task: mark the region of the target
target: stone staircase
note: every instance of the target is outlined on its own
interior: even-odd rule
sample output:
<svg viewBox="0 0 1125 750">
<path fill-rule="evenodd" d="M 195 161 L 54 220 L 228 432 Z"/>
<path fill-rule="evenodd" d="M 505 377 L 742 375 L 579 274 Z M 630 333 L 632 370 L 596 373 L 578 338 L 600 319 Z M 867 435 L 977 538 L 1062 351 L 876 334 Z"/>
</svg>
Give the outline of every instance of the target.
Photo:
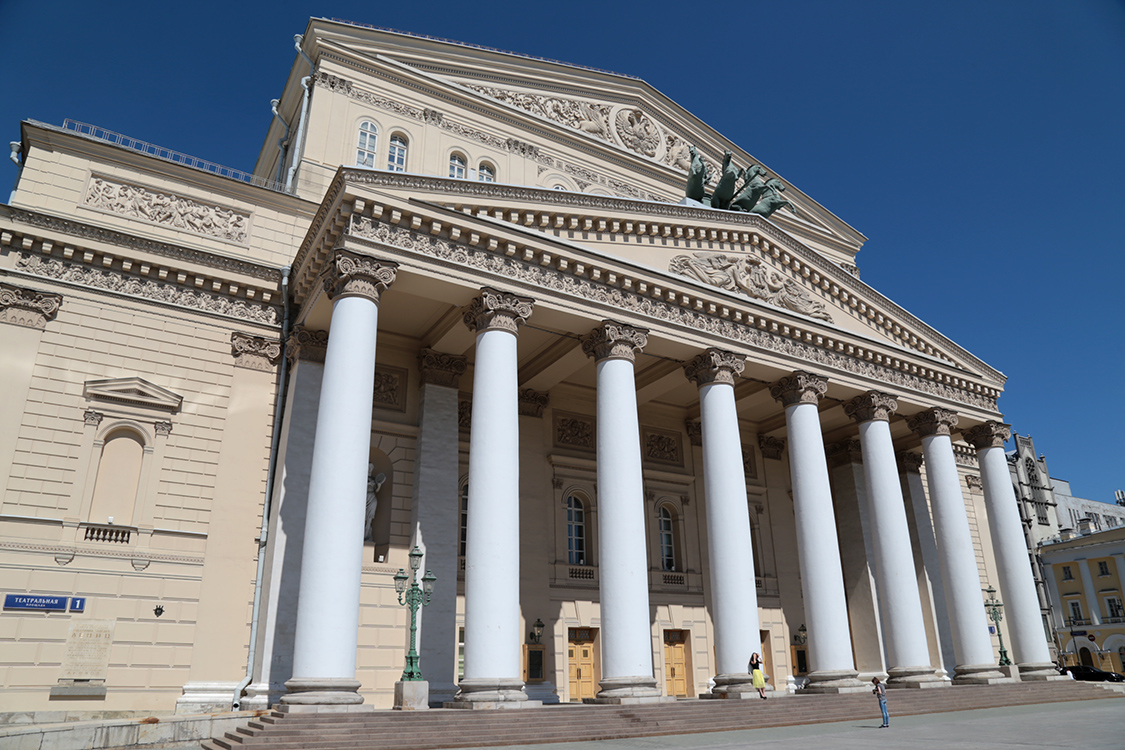
<svg viewBox="0 0 1125 750">
<path fill-rule="evenodd" d="M 533 709 L 487 711 L 431 710 L 418 712 L 374 711 L 339 714 L 294 713 L 276 709 L 219 738 L 202 743 L 204 750 L 236 750 L 255 748 L 286 750 L 417 750 L 592 740 L 751 729 L 868 718 L 874 723 L 879 721 L 878 705 L 872 695 L 796 695 L 761 700 L 723 701 L 680 700 L 670 703 L 627 706 L 564 704 Z M 891 717 L 1018 705 L 1104 699 L 1119 700 L 1125 696 L 1093 684 L 1067 681 L 986 686 L 953 686 L 942 690 L 889 690 Z"/>
</svg>

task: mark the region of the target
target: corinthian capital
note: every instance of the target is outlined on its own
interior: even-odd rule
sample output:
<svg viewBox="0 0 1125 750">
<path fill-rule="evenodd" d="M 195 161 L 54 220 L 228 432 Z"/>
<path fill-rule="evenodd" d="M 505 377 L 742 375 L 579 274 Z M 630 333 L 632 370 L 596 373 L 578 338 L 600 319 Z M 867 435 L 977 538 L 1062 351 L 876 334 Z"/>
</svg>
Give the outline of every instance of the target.
<svg viewBox="0 0 1125 750">
<path fill-rule="evenodd" d="M 582 338 L 581 344 L 584 353 L 594 358 L 596 362 L 608 359 L 624 359 L 631 362 L 635 361 L 635 351 L 641 350 L 647 343 L 647 330 L 611 321 L 604 321 Z"/>
<path fill-rule="evenodd" d="M 907 423 L 910 429 L 922 437 L 937 435 L 951 435 L 952 430 L 958 423 L 959 419 L 956 412 L 938 407 L 933 407 L 908 418 Z"/>
<path fill-rule="evenodd" d="M 771 396 L 782 403 L 786 407 L 793 404 L 808 403 L 816 404 L 827 391 L 827 378 L 804 371 L 796 371 L 790 375 L 782 378 L 770 387 Z"/>
<path fill-rule="evenodd" d="M 459 384 L 459 378 L 466 370 L 466 358 L 429 349 L 423 349 L 419 356 L 419 361 L 422 383 L 457 388 Z"/>
<path fill-rule="evenodd" d="M 1010 425 L 1003 424 L 993 421 L 989 421 L 962 432 L 963 438 L 978 450 L 993 447 L 1003 447 L 1005 442 L 1011 437 Z"/>
<path fill-rule="evenodd" d="M 232 332 L 231 339 L 232 355 L 235 359 L 235 366 L 257 370 L 267 371 L 272 369 L 280 359 L 281 351 L 281 345 L 280 341 L 265 338 L 239 332 Z"/>
<path fill-rule="evenodd" d="M 392 262 L 379 260 L 369 256 L 341 249 L 335 249 L 323 276 L 324 289 L 331 299 L 348 296 L 357 296 L 366 298 L 378 304 L 381 293 L 395 280 L 398 264 Z"/>
<path fill-rule="evenodd" d="M 5 322 L 20 326 L 44 330 L 47 322 L 55 317 L 61 305 L 62 295 L 0 283 L 0 322 Z"/>
<path fill-rule="evenodd" d="M 896 411 L 898 405 L 895 397 L 875 391 L 870 391 L 852 399 L 844 404 L 845 413 L 859 423 L 871 421 L 889 421 L 890 416 Z"/>
<path fill-rule="evenodd" d="M 712 348 L 708 349 L 685 364 L 684 369 L 686 377 L 699 387 L 714 383 L 722 383 L 733 385 L 735 376 L 741 373 L 745 367 L 745 357 L 735 353 Z"/>
<path fill-rule="evenodd" d="M 328 339 L 328 331 L 310 329 L 297 325 L 293 329 L 287 342 L 287 357 L 290 362 L 300 360 L 324 363 Z"/>
<path fill-rule="evenodd" d="M 523 297 L 489 288 L 483 288 L 479 297 L 473 299 L 464 312 L 463 320 L 470 329 L 479 332 L 494 330 L 501 330 L 516 334 L 519 328 L 532 313 L 534 302 L 531 298 Z"/>
<path fill-rule="evenodd" d="M 924 461 L 923 455 L 917 453 L 906 451 L 895 453 L 900 472 L 909 473 L 919 474 Z"/>
</svg>

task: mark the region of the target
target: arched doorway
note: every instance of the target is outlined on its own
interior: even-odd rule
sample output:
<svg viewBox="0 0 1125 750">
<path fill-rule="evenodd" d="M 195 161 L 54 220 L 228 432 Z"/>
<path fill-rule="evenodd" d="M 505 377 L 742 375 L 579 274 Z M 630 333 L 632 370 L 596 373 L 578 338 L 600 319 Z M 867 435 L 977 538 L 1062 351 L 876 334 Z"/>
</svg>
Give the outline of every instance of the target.
<svg viewBox="0 0 1125 750">
<path fill-rule="evenodd" d="M 1080 662 L 1083 665 L 1090 666 L 1094 666 L 1091 652 L 1087 647 L 1082 647 L 1079 652 Z"/>
</svg>

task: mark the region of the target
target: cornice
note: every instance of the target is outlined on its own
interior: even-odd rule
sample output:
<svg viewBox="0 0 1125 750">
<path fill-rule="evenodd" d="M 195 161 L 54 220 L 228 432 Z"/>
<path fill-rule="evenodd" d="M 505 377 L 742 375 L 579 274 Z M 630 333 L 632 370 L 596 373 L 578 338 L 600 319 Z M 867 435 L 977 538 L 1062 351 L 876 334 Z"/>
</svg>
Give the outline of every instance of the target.
<svg viewBox="0 0 1125 750">
<path fill-rule="evenodd" d="M 53 544 L 42 544 L 19 542 L 0 539 L 0 549 L 4 549 L 53 555 L 61 554 L 129 560 L 138 558 L 149 561 L 177 563 L 202 566 L 205 560 L 200 556 L 177 555 L 155 552 L 149 549 L 127 548 L 95 548 L 83 545 L 69 546 Z"/>
<path fill-rule="evenodd" d="M 830 368 L 892 385 L 898 392 L 907 389 L 996 413 L 996 391 L 880 352 L 838 341 L 830 331 L 818 330 L 818 320 L 806 325 L 686 294 L 648 278 L 563 256 L 543 247 L 542 234 L 523 243 L 454 226 L 449 219 L 412 214 L 398 207 L 381 205 L 368 198 L 354 200 L 345 213 L 350 217 L 341 230 L 349 240 L 375 249 L 388 248 L 420 254 L 450 268 L 473 268 L 497 278 L 516 282 L 535 297 L 557 296 L 597 303 L 608 317 L 614 309 L 720 338 L 729 350 L 731 341 L 785 355 L 816 369 Z M 299 303 L 315 269 L 302 267 L 294 291 Z"/>
</svg>

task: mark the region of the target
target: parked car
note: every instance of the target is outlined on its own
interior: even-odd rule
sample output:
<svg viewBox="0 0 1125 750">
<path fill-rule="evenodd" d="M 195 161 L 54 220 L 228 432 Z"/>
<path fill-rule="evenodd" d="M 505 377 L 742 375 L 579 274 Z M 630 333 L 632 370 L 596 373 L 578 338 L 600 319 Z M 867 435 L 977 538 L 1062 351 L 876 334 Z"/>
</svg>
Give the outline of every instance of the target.
<svg viewBox="0 0 1125 750">
<path fill-rule="evenodd" d="M 1117 682 L 1125 682 L 1125 675 L 1098 669 L 1091 666 L 1081 665 L 1076 666 L 1067 666 L 1059 669 L 1062 674 L 1070 673 L 1075 680 L 1082 681 Z"/>
</svg>

